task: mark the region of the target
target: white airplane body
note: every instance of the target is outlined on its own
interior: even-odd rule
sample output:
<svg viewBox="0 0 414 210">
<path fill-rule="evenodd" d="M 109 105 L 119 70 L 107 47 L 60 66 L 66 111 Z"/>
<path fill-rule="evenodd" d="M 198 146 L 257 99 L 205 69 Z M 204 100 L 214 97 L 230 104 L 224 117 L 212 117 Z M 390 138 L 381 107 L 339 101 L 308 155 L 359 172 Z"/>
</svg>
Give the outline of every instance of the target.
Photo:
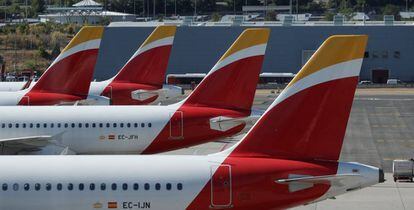
<svg viewBox="0 0 414 210">
<path fill-rule="evenodd" d="M 367 36 L 357 35 L 347 36 L 333 36 L 327 39 L 249 131 L 237 144 L 221 152 L 204 156 L 170 156 L 166 155 L 130 156 L 0 156 L 0 164 L 4 170 L 0 174 L 0 209 L 14 210 L 27 209 L 39 210 L 68 209 L 86 210 L 91 209 L 128 209 L 187 210 L 230 209 L 240 210 L 263 209 L 284 209 L 319 201 L 385 181 L 382 169 L 357 163 L 338 162 L 339 158 L 367 41 Z M 256 31 L 251 36 L 242 40 L 267 40 L 266 29 L 250 29 L 246 31 Z M 116 117 L 116 112 L 110 112 L 111 117 Z M 194 91 L 200 91 L 199 87 L 206 85 L 202 83 Z M 190 95 L 186 102 L 194 100 Z M 190 133 L 199 133 L 194 128 Z"/>
<path fill-rule="evenodd" d="M 72 154 L 103 154 L 108 153 L 115 154 L 130 153 L 139 154 L 143 153 L 148 154 L 163 152 L 221 139 L 237 134 L 243 131 L 257 120 L 259 115 L 251 110 L 259 75 L 263 61 L 269 32 L 261 30 L 248 30 L 241 35 L 223 56 L 199 85 L 187 98 L 178 103 L 166 106 L 47 106 L 5 106 L 0 108 L 0 148 L 0 154 L 58 154 L 64 152 Z M 100 87 L 104 87 L 108 82 L 103 82 Z M 245 39 L 253 40 L 246 43 Z M 247 47 L 240 50 L 240 46 Z M 140 92 L 134 96 L 141 96 Z M 261 39 L 256 40 L 255 35 Z M 97 87 L 94 91 L 100 91 Z"/>
<path fill-rule="evenodd" d="M 112 209 L 155 209 L 159 210 L 208 209 L 212 207 L 219 209 L 229 208 L 233 202 L 240 200 L 239 194 L 214 188 L 206 199 L 210 205 L 195 205 L 199 193 L 214 180 L 221 183 L 223 178 L 213 176 L 227 156 L 217 154 L 205 156 L 169 156 L 157 155 L 133 156 L 60 156 L 56 158 L 41 156 L 18 156 L 10 157 L 4 156 L 0 158 L 0 163 L 3 169 L 0 175 L 0 209 L 15 210 L 27 209 L 36 210 L 69 210 Z M 342 186 L 332 186 L 327 195 L 317 198 L 320 200 L 346 193 L 346 189 L 367 187 L 378 182 L 379 171 L 375 168 L 353 163 L 340 163 L 337 174 L 352 174 L 352 170 L 359 170 L 361 175 L 350 180 L 344 180 Z M 231 174 L 229 171 L 229 177 L 224 177 L 229 187 L 244 186 L 248 190 L 251 186 L 245 179 L 249 176 L 248 172 Z M 254 209 L 261 205 L 259 200 L 250 200 L 242 209 Z M 250 192 L 253 198 L 261 194 L 259 189 L 257 192 Z M 227 197 L 229 204 L 214 196 Z M 3 184 L 7 183 L 7 191 L 1 190 Z M 230 171 L 242 166 L 230 166 Z M 73 190 L 69 189 L 69 184 L 73 184 Z M 116 190 L 112 189 L 112 184 L 116 184 Z M 63 187 L 58 191 L 58 183 Z M 14 190 L 14 185 L 18 185 L 18 190 Z M 105 185 L 105 190 L 101 189 L 101 185 Z M 20 202 L 16 202 L 16 198 L 21 198 Z M 36 184 L 41 187 L 36 191 Z M 25 185 L 30 186 L 26 192 Z M 257 161 L 263 161 L 259 157 Z M 79 185 L 83 185 L 82 191 Z M 50 186 L 49 191 L 46 185 Z M 275 181 L 279 177 L 275 176 Z M 268 184 L 272 184 L 271 179 Z M 236 204 L 235 209 L 239 209 Z M 133 187 L 137 184 L 138 188 Z"/>
<path fill-rule="evenodd" d="M 181 88 L 177 86 L 167 85 L 163 85 L 166 70 L 176 30 L 176 26 L 159 26 L 150 35 L 123 67 L 119 71 L 113 78 L 100 82 L 90 82 L 93 74 L 103 31 L 103 27 L 84 27 L 71 41 L 40 78 L 37 82 L 33 82 L 29 84 L 22 82 L 0 82 L 0 106 L 15 105 L 55 105 L 75 103 L 87 105 L 137 105 L 156 104 L 183 94 Z"/>
</svg>

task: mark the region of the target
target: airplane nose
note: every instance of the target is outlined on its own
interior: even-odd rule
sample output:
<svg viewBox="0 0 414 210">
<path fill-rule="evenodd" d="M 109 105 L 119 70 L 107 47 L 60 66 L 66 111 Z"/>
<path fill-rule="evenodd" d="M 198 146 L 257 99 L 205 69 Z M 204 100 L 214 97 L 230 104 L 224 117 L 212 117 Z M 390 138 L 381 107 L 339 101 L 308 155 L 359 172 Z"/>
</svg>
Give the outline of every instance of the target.
<svg viewBox="0 0 414 210">
<path fill-rule="evenodd" d="M 379 169 L 379 183 L 382 183 L 386 181 L 384 177 L 384 174 L 383 169 Z"/>
</svg>

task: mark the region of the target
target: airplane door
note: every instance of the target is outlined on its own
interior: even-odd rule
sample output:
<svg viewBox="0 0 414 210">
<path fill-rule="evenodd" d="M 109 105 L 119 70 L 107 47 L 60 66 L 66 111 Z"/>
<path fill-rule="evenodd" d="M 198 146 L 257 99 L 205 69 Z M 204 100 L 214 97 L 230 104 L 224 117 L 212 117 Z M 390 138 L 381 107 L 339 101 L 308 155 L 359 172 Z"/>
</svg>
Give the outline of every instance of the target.
<svg viewBox="0 0 414 210">
<path fill-rule="evenodd" d="M 183 112 L 181 111 L 176 111 L 175 113 L 171 114 L 170 115 L 170 139 L 182 139 L 184 138 L 183 133 Z"/>
<path fill-rule="evenodd" d="M 112 97 L 113 93 L 112 95 L 113 90 L 112 86 L 109 85 L 108 88 L 109 89 L 108 98 L 112 99 Z"/>
<path fill-rule="evenodd" d="M 21 104 L 20 102 L 19 105 L 30 105 L 30 100 L 29 96 L 23 96 L 21 100 Z"/>
<path fill-rule="evenodd" d="M 231 208 L 232 206 L 232 191 L 231 170 L 231 166 L 229 165 L 216 165 L 211 167 L 211 206 L 214 208 Z"/>
</svg>

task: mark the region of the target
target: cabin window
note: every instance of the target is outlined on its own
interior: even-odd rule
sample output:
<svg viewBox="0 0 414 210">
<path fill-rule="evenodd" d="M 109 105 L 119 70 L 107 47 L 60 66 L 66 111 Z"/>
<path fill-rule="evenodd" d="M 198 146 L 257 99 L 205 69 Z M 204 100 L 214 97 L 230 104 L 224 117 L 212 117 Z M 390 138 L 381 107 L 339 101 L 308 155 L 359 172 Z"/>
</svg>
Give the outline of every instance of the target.
<svg viewBox="0 0 414 210">
<path fill-rule="evenodd" d="M 150 184 L 149 183 L 145 183 L 144 185 L 144 189 L 147 190 L 151 189 L 150 188 Z"/>
<path fill-rule="evenodd" d="M 15 183 L 14 185 L 13 183 L 13 189 L 14 191 L 18 191 L 19 189 L 19 184 Z"/>
<path fill-rule="evenodd" d="M 47 128 L 47 123 L 44 123 L 43 126 L 45 128 Z"/>
<path fill-rule="evenodd" d="M 71 191 L 73 190 L 73 185 L 74 184 L 70 183 L 68 185 L 68 190 Z"/>
<path fill-rule="evenodd" d="M 22 126 L 24 128 L 26 128 L 26 123 L 23 123 Z"/>
<path fill-rule="evenodd" d="M 40 123 L 37 123 L 36 126 L 36 128 L 40 128 Z"/>
<path fill-rule="evenodd" d="M 2 123 L 2 126 L 0 127 L 5 128 L 5 123 Z"/>
<path fill-rule="evenodd" d="M 99 123 L 99 127 L 102 128 L 103 127 L 103 123 Z"/>
<path fill-rule="evenodd" d="M 51 190 L 52 186 L 50 183 L 47 183 L 45 187 L 46 190 L 49 191 Z"/>
<path fill-rule="evenodd" d="M 123 128 L 124 127 L 124 123 L 120 123 L 120 127 Z"/>
<path fill-rule="evenodd" d="M 161 184 L 160 183 L 156 183 L 155 185 L 155 189 L 158 190 L 162 189 L 161 188 Z"/>
<path fill-rule="evenodd" d="M 41 185 L 38 183 L 36 183 L 35 186 L 35 190 L 38 191 L 41 189 Z"/>
<path fill-rule="evenodd" d="M 34 127 L 33 123 L 30 123 L 29 127 L 32 128 Z"/>
<path fill-rule="evenodd" d="M 2 186 L 2 190 L 5 191 L 9 190 L 8 189 L 8 185 L 7 184 L 3 184 Z"/>
<path fill-rule="evenodd" d="M 169 190 L 171 190 L 172 186 L 172 184 L 171 183 L 167 183 L 166 185 L 166 189 Z"/>
<path fill-rule="evenodd" d="M 58 123 L 57 126 L 59 128 L 61 128 L 61 123 Z"/>
<path fill-rule="evenodd" d="M 117 127 L 117 123 L 113 123 L 113 127 L 116 128 Z"/>
<path fill-rule="evenodd" d="M 124 183 L 122 186 L 122 188 L 124 191 L 128 190 L 128 184 Z"/>
<path fill-rule="evenodd" d="M 148 123 L 148 127 L 152 127 L 152 123 Z"/>
<path fill-rule="evenodd" d="M 57 186 L 57 190 L 60 191 L 63 189 L 63 185 L 60 183 L 58 183 Z"/>
<path fill-rule="evenodd" d="M 88 128 L 89 128 L 89 123 L 85 123 L 85 127 Z"/>
<path fill-rule="evenodd" d="M 92 127 L 95 128 L 96 127 L 96 123 L 92 123 Z"/>
<path fill-rule="evenodd" d="M 51 123 L 50 126 L 52 128 L 54 128 L 54 123 Z"/>
<path fill-rule="evenodd" d="M 183 187 L 182 183 L 178 183 L 177 185 L 177 189 L 180 190 L 184 189 L 183 188 Z"/>
<path fill-rule="evenodd" d="M 82 183 L 81 182 L 78 186 L 79 190 L 82 191 L 84 190 L 84 184 Z"/>
<path fill-rule="evenodd" d="M 137 128 L 138 127 L 138 123 L 134 123 L 134 127 Z"/>
<path fill-rule="evenodd" d="M 104 183 L 103 182 L 100 186 L 100 188 L 102 191 L 106 190 L 106 184 Z"/>
<path fill-rule="evenodd" d="M 75 128 L 75 123 L 71 123 L 71 127 L 74 128 Z"/>
<path fill-rule="evenodd" d="M 82 128 L 82 123 L 78 123 L 78 127 L 81 128 Z"/>
<path fill-rule="evenodd" d="M 68 128 L 68 123 L 65 123 L 64 126 L 66 128 Z"/>
<path fill-rule="evenodd" d="M 9 128 L 12 128 L 12 124 L 10 122 L 8 125 Z"/>
<path fill-rule="evenodd" d="M 110 127 L 110 123 L 106 123 L 106 127 L 109 128 Z"/>
<path fill-rule="evenodd" d="M 90 190 L 93 191 L 95 190 L 95 184 L 91 183 L 89 187 Z"/>
<path fill-rule="evenodd" d="M 144 128 L 145 126 L 145 124 L 143 123 L 141 123 L 141 127 Z"/>
<path fill-rule="evenodd" d="M 130 128 L 131 127 L 131 123 L 127 123 L 127 127 Z"/>
<path fill-rule="evenodd" d="M 118 184 L 114 183 L 111 185 L 111 188 L 114 192 L 117 188 L 117 185 Z"/>
<path fill-rule="evenodd" d="M 134 183 L 133 186 L 133 188 L 136 192 L 139 188 L 139 184 L 138 183 Z"/>
<path fill-rule="evenodd" d="M 23 187 L 25 191 L 29 191 L 30 189 L 30 185 L 27 183 L 23 185 L 25 186 Z"/>
</svg>

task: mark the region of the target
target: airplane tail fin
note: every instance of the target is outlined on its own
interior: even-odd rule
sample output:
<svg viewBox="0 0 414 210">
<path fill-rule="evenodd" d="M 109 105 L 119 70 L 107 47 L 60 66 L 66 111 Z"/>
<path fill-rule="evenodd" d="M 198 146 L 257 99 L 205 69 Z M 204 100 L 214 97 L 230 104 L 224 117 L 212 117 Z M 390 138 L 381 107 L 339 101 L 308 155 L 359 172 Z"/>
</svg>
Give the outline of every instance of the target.
<svg viewBox="0 0 414 210">
<path fill-rule="evenodd" d="M 196 88 L 183 103 L 198 106 L 204 106 L 246 111 L 250 112 L 252 105 L 264 57 L 270 30 L 263 28 L 256 28 L 252 29 L 246 29 L 237 39 L 215 65 Z"/>
<path fill-rule="evenodd" d="M 363 59 L 368 37 L 364 35 L 332 36 L 326 40 L 272 104 L 240 143 L 229 150 L 231 156 L 261 156 L 285 159 L 302 159 L 338 161 L 341 150 L 344 136 Z"/>
<path fill-rule="evenodd" d="M 100 26 L 87 26 L 82 28 L 62 51 L 58 57 L 53 62 L 29 92 L 49 92 L 65 94 L 78 95 L 87 96 L 92 78 L 98 53 L 98 51 L 104 28 Z"/>
<path fill-rule="evenodd" d="M 154 31 L 149 36 L 123 67 L 113 79 L 116 82 L 127 82 L 145 84 L 149 85 L 162 86 L 165 80 L 165 75 L 176 31 L 176 26 L 165 26 L 157 26 Z"/>
</svg>

